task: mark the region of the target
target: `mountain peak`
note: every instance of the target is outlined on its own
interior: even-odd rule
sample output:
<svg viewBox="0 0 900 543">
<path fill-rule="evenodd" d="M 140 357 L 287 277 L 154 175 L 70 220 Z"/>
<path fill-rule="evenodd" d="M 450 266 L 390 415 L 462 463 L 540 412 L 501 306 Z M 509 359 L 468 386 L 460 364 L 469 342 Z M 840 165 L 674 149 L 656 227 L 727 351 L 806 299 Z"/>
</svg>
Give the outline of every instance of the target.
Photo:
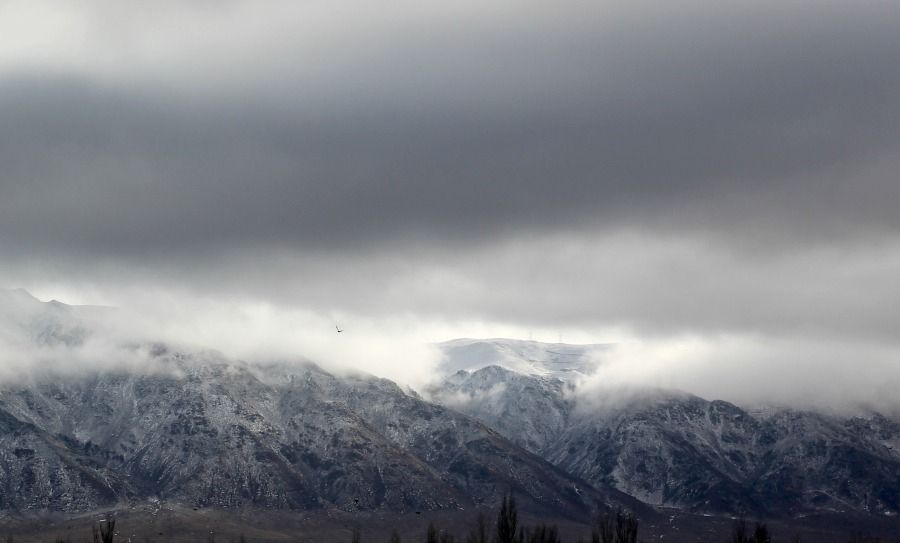
<svg viewBox="0 0 900 543">
<path fill-rule="evenodd" d="M 0 297 L 6 298 L 12 300 L 35 302 L 40 302 L 40 300 L 34 296 L 24 288 L 18 288 L 10 289 L 0 288 Z"/>
<path fill-rule="evenodd" d="M 462 338 L 439 343 L 438 347 L 442 350 L 444 357 L 441 367 L 444 374 L 449 375 L 461 370 L 474 371 L 490 366 L 496 366 L 522 374 L 555 377 L 570 381 L 593 372 L 596 368 L 600 353 L 609 348 L 609 344 L 581 344 L 547 343 L 530 340 L 522 340 L 503 338 L 477 339 Z"/>
</svg>

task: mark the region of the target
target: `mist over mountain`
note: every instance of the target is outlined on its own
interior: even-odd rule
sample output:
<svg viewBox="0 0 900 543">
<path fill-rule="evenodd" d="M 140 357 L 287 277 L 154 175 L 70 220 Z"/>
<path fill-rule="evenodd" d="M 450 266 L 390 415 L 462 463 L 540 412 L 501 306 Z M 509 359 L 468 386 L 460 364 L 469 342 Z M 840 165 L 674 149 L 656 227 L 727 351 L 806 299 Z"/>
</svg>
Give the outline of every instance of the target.
<svg viewBox="0 0 900 543">
<path fill-rule="evenodd" d="M 586 515 L 598 508 L 638 503 L 614 489 L 586 484 L 503 438 L 491 428 L 461 414 L 426 401 L 390 381 L 365 374 L 333 375 L 311 363 L 299 361 L 253 363 L 229 359 L 216 351 L 184 351 L 160 343 L 119 345 L 117 355 L 134 359 L 86 363 L 77 368 L 36 364 L 0 383 L 0 473 L 5 484 L 0 491 L 0 510 L 82 512 L 152 500 L 193 507 L 319 510 L 415 512 L 492 505 L 504 494 L 513 491 L 533 510 L 562 516 Z M 103 354 L 88 347 L 104 331 L 79 318 L 82 312 L 92 316 L 99 310 L 39 301 L 22 291 L 3 293 L 5 322 L 29 340 L 36 352 L 61 357 L 69 351 L 72 363 Z"/>
<path fill-rule="evenodd" d="M 522 374 L 549 376 L 573 382 L 595 371 L 603 352 L 609 349 L 611 345 L 572 345 L 561 343 L 551 344 L 533 341 L 494 339 L 490 340 L 468 339 L 457 339 L 441 343 L 439 347 L 444 354 L 439 370 L 444 373 L 453 373 L 460 370 L 477 370 L 488 365 L 498 365 Z"/>
<path fill-rule="evenodd" d="M 9 521 L 51 529 L 23 539 L 76 539 L 62 524 L 107 513 L 144 524 L 129 539 L 179 539 L 159 526 L 179 522 L 204 541 L 222 522 L 237 536 L 249 525 L 261 541 L 345 541 L 366 518 L 379 526 L 372 539 L 423 532 L 432 519 L 459 529 L 515 494 L 529 523 L 557 524 L 566 541 L 589 536 L 595 514 L 621 506 L 635 513 L 644 541 L 724 541 L 734 516 L 772 521 L 778 543 L 794 536 L 823 543 L 899 536 L 900 306 L 900 8 L 891 0 L 581 1 L 220 1 L 2 0 L 0 9 L 0 290 L 0 321 L 0 536 Z M 439 532 L 441 543 L 462 533 Z"/>
<path fill-rule="evenodd" d="M 33 359 L 0 382 L 0 471 L 6 484 L 0 491 L 0 509 L 10 512 L 58 511 L 72 513 L 153 503 L 192 508 L 257 508 L 288 511 L 380 511 L 403 514 L 494 506 L 506 492 L 515 492 L 529 510 L 552 516 L 582 519 L 603 508 L 624 507 L 652 516 L 657 506 L 693 514 L 801 518 L 812 513 L 893 518 L 900 510 L 900 421 L 888 414 L 866 411 L 850 415 L 782 408 L 745 409 L 728 402 L 660 388 L 626 389 L 601 402 L 592 386 L 608 346 L 551 344 L 507 339 L 457 340 L 441 343 L 443 376 L 419 393 L 388 380 L 357 372 L 332 373 L 306 360 L 236 361 L 216 351 L 123 339 L 104 325 L 118 310 L 42 302 L 23 291 L 2 291 L 4 356 L 12 357 L 28 344 Z"/>
<path fill-rule="evenodd" d="M 900 506 L 900 419 L 864 408 L 853 414 L 778 408 L 743 409 L 727 401 L 704 399 L 681 391 L 650 388 L 619 390 L 593 387 L 588 376 L 572 383 L 547 373 L 513 371 L 515 367 L 530 369 L 529 362 L 543 358 L 532 354 L 539 349 L 544 357 L 559 352 L 559 345 L 520 342 L 520 352 L 532 353 L 517 362 L 497 365 L 496 357 L 486 355 L 483 367 L 453 372 L 428 392 L 432 399 L 483 421 L 508 438 L 564 470 L 597 485 L 610 485 L 648 504 L 678 508 L 701 513 L 763 516 L 807 514 L 824 511 L 897 516 Z M 509 352 L 512 340 L 466 340 L 467 350 L 460 352 L 454 341 L 444 345 L 448 368 L 454 368 L 458 355 L 469 365 L 471 352 Z M 554 366 L 564 377 L 582 368 L 580 359 L 573 358 L 571 367 Z M 612 397 L 596 398 L 598 391 Z"/>
</svg>

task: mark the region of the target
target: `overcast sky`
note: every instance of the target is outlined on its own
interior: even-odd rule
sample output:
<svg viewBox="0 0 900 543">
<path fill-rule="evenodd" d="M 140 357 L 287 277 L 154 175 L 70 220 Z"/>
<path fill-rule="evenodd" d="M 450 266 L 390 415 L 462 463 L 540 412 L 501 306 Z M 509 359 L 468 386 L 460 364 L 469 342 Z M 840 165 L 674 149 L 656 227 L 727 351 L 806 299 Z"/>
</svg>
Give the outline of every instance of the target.
<svg viewBox="0 0 900 543">
<path fill-rule="evenodd" d="M 368 370 L 402 379 L 419 344 L 460 335 L 533 335 L 540 339 L 639 344 L 620 354 L 618 375 L 735 399 L 778 373 L 789 390 L 821 391 L 823 380 L 865 398 L 875 386 L 900 386 L 900 9 L 896 1 L 471 1 L 82 1 L 0 0 L 0 285 L 26 288 L 45 299 L 127 306 L 182 322 L 200 340 L 227 346 L 241 329 L 242 345 L 275 341 L 297 325 L 304 330 L 282 350 L 330 351 L 367 359 L 360 342 L 351 354 L 333 346 L 332 327 L 338 321 L 368 346 Z"/>
</svg>

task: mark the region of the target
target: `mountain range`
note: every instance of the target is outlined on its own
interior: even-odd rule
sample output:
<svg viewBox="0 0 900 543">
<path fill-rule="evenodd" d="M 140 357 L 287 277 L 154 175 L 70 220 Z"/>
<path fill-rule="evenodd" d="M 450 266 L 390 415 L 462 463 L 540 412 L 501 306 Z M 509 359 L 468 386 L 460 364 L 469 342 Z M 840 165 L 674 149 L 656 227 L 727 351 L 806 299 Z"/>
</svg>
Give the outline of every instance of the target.
<svg viewBox="0 0 900 543">
<path fill-rule="evenodd" d="M 726 401 L 704 399 L 684 392 L 661 390 L 634 391 L 609 401 L 597 401 L 596 392 L 580 390 L 577 382 L 556 378 L 556 372 L 538 371 L 528 375 L 496 363 L 473 371 L 460 369 L 429 390 L 430 399 L 480 420 L 519 445 L 573 475 L 598 486 L 609 485 L 646 503 L 701 513 L 760 516 L 809 514 L 818 511 L 878 514 L 893 518 L 900 509 L 900 424 L 896 419 L 870 410 L 846 416 L 787 408 L 747 410 Z M 469 344 L 487 352 L 495 345 L 505 347 L 511 340 L 485 340 Z M 451 342 L 445 351 L 450 358 L 457 352 L 457 342 Z M 583 364 L 572 371 L 584 372 Z"/>
<path fill-rule="evenodd" d="M 388 380 L 360 374 L 336 376 L 311 363 L 252 364 L 228 359 L 213 351 L 186 352 L 155 344 L 124 346 L 123 356 L 143 357 L 143 363 L 64 372 L 57 366 L 33 369 L 20 377 L 7 379 L 0 390 L 0 509 L 82 511 L 123 503 L 163 500 L 199 507 L 260 507 L 274 509 L 315 509 L 416 511 L 466 507 L 495 501 L 511 490 L 543 510 L 564 514 L 589 511 L 599 503 L 629 503 L 629 497 L 589 486 L 514 444 L 476 419 L 428 401 Z M 76 347 L 92 333 L 78 324 L 82 308 L 27 299 L 23 293 L 13 293 L 15 304 L 29 308 L 18 327 L 41 345 Z"/>
<path fill-rule="evenodd" d="M 647 389 L 611 402 L 595 402 L 580 384 L 600 368 L 608 345 L 581 346 L 510 340 L 456 340 L 438 345 L 445 355 L 432 386 L 417 393 L 385 379 L 358 373 L 332 373 L 309 362 L 250 362 L 230 359 L 216 351 L 188 349 L 154 342 L 125 342 L 109 355 L 130 360 L 120 364 L 115 360 L 72 368 L 57 360 L 93 341 L 97 319 L 115 310 L 39 301 L 23 291 L 0 291 L 0 337 L 12 358 L 24 344 L 57 362 L 29 365 L 27 371 L 4 375 L 0 390 L 0 513 L 36 511 L 84 512 L 139 503 L 170 502 L 193 508 L 416 513 L 492 506 L 512 491 L 527 510 L 562 518 L 586 518 L 600 509 L 624 507 L 650 515 L 661 510 L 718 516 L 800 517 L 824 512 L 893 518 L 900 509 L 900 422 L 888 415 L 870 411 L 849 416 L 785 408 L 749 409 L 676 391 Z"/>
</svg>

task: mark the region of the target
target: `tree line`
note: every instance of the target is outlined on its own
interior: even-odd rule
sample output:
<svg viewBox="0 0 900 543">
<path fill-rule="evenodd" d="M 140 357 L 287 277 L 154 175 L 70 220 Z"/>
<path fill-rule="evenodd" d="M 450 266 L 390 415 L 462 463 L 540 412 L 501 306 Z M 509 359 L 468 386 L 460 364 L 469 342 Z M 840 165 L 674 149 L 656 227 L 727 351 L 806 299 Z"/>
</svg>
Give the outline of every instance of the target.
<svg viewBox="0 0 900 543">
<path fill-rule="evenodd" d="M 429 523 L 424 538 L 425 543 L 562 543 L 557 526 L 544 523 L 528 526 L 520 522 L 514 497 L 510 495 L 503 498 L 495 523 L 491 526 L 487 517 L 482 513 L 476 517 L 475 522 L 464 539 L 458 541 L 454 535 L 440 530 L 434 522 Z M 608 513 L 597 517 L 591 536 L 591 543 L 638 543 L 638 518 L 631 513 L 619 510 L 614 513 Z M 403 543 L 400 535 L 395 529 L 390 536 L 388 543 Z M 362 536 L 359 530 L 355 529 L 351 538 L 351 543 L 362 543 Z M 586 543 L 583 538 L 578 543 Z"/>
<path fill-rule="evenodd" d="M 527 526 L 520 522 L 515 499 L 511 494 L 503 498 L 495 522 L 491 523 L 483 513 L 478 515 L 465 538 L 458 541 L 454 535 L 442 530 L 433 522 L 429 523 L 424 536 L 424 543 L 562 543 L 557 526 L 544 523 Z M 619 510 L 598 515 L 594 520 L 589 543 L 638 543 L 639 520 L 633 513 Z M 765 523 L 758 522 L 752 527 L 745 519 L 738 519 L 733 524 L 730 536 L 724 543 L 776 543 Z M 92 524 L 92 543 L 116 543 L 116 520 L 111 516 Z M 865 537 L 861 534 L 852 534 L 848 543 L 880 543 L 879 539 Z M 352 531 L 351 543 L 363 543 L 362 532 L 357 528 Z M 390 535 L 388 543 L 404 543 L 396 528 Z M 57 538 L 54 543 L 72 543 L 68 539 Z M 214 534 L 210 533 L 207 543 L 215 543 Z M 800 537 L 796 535 L 790 543 L 801 543 Z M 6 543 L 15 543 L 13 536 L 7 536 Z M 249 543 L 242 534 L 238 543 Z M 576 543 L 588 543 L 583 537 Z"/>
</svg>

